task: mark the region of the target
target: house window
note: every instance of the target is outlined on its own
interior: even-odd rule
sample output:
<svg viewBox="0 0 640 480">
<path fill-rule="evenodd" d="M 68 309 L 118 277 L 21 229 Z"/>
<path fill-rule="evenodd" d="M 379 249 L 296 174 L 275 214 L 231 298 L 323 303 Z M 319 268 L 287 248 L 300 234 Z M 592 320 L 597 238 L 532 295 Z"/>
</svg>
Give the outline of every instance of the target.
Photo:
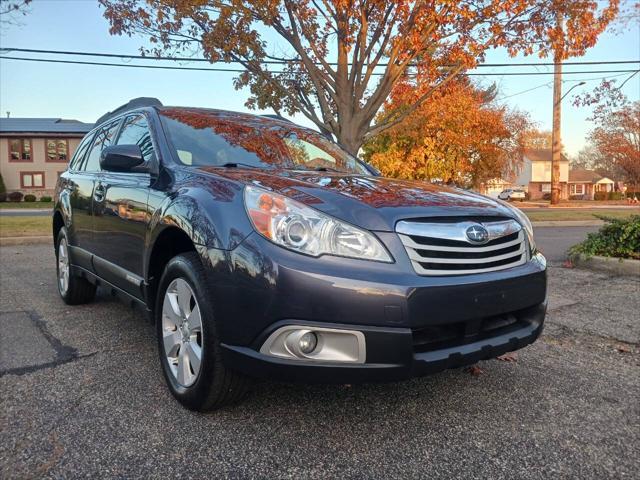
<svg viewBox="0 0 640 480">
<path fill-rule="evenodd" d="M 544 183 L 540 184 L 540 191 L 544 193 L 550 193 L 551 191 L 551 184 L 549 183 Z"/>
<path fill-rule="evenodd" d="M 570 193 L 573 195 L 584 195 L 584 184 L 571 184 L 570 189 Z"/>
<path fill-rule="evenodd" d="M 68 141 L 65 139 L 46 139 L 46 162 L 67 162 L 69 157 L 68 152 Z"/>
<path fill-rule="evenodd" d="M 45 182 L 45 176 L 44 172 L 20 172 L 20 177 L 21 187 L 26 189 L 31 188 L 44 188 Z"/>
<path fill-rule="evenodd" d="M 30 139 L 10 139 L 8 143 L 9 145 L 9 158 L 11 162 L 32 162 L 32 145 Z"/>
</svg>

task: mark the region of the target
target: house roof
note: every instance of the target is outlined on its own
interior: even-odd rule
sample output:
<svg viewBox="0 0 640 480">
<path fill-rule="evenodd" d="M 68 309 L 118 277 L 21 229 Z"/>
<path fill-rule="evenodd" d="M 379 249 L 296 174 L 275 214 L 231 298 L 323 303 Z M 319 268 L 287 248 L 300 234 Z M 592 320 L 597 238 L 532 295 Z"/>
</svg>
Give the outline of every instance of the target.
<svg viewBox="0 0 640 480">
<path fill-rule="evenodd" d="M 532 161 L 552 161 L 552 150 L 549 148 L 540 149 L 527 149 L 523 152 L 525 156 Z M 563 154 L 561 154 L 561 161 L 568 162 L 567 157 Z"/>
<path fill-rule="evenodd" d="M 591 170 L 581 169 L 575 169 L 569 171 L 569 177 L 568 181 L 571 183 L 596 183 L 606 179 L 610 183 L 615 183 L 606 177 L 604 177 L 596 172 Z"/>
<path fill-rule="evenodd" d="M 57 118 L 0 118 L 0 134 L 50 133 L 71 134 L 75 133 L 84 134 L 88 132 L 93 128 L 93 124 L 73 120 Z"/>
</svg>

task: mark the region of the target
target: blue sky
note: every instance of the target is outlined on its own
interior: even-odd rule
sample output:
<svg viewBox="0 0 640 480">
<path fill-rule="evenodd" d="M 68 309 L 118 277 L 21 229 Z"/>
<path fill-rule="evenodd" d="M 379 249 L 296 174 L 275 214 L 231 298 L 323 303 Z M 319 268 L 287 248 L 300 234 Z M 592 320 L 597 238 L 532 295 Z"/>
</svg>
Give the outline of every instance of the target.
<svg viewBox="0 0 640 480">
<path fill-rule="evenodd" d="M 244 105 L 248 92 L 233 90 L 233 73 L 172 71 L 20 62 L 0 59 L 0 111 L 3 116 L 10 110 L 12 117 L 62 117 L 91 122 L 104 113 L 137 96 L 158 97 L 164 104 L 198 106 L 246 111 Z M 34 0 L 29 15 L 21 19 L 22 25 L 3 27 L 0 38 L 0 47 L 109 52 L 135 55 L 145 40 L 139 37 L 121 37 L 108 35 L 108 24 L 95 0 Z M 551 129 L 551 76 L 510 76 L 474 77 L 478 81 L 486 85 L 497 82 L 504 103 L 529 113 L 542 129 Z M 578 61 L 640 60 L 640 27 L 636 26 L 622 35 L 604 34 L 597 45 Z M 577 108 L 571 105 L 572 92 L 563 102 L 563 144 L 570 155 L 576 154 L 584 145 L 586 135 L 592 126 L 588 120 L 590 112 L 588 108 Z M 580 80 L 587 80 L 587 85 L 576 88 L 574 93 L 594 88 L 603 74 L 595 74 L 565 75 L 564 91 Z M 523 61 L 537 61 L 535 57 L 510 59 L 505 51 L 491 51 L 486 62 L 495 63 Z M 625 85 L 624 90 L 631 100 L 640 100 L 640 73 Z M 576 70 L 605 70 L 640 68 L 636 65 L 571 67 Z M 517 69 L 483 68 L 480 73 L 512 71 Z M 532 67 L 536 71 L 548 71 L 553 67 Z M 296 118 L 300 123 L 309 124 L 304 118 Z M 622 82 L 629 74 L 625 74 L 617 78 Z M 94 58 L 83 58 L 90 61 L 102 61 Z M 518 94 L 535 87 L 540 87 L 525 93 Z M 125 62 L 118 59 L 108 61 Z"/>
</svg>

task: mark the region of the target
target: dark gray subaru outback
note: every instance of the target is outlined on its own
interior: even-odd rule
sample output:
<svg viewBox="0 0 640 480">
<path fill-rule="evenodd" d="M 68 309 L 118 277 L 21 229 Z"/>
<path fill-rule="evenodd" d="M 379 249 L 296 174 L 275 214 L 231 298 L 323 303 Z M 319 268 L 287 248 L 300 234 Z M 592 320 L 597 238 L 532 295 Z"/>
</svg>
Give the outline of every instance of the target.
<svg viewBox="0 0 640 480">
<path fill-rule="evenodd" d="M 208 410 L 242 398 L 252 376 L 290 381 L 346 383 L 399 380 L 466 365 L 515 350 L 535 341 L 542 331 L 546 308 L 546 262 L 535 246 L 530 221 L 516 209 L 501 202 L 461 190 L 380 177 L 374 170 L 319 134 L 283 120 L 215 110 L 167 107 L 152 99 L 138 99 L 102 117 L 81 143 L 57 186 L 53 221 L 59 292 L 68 304 L 90 302 L 98 285 L 142 306 L 155 321 L 162 369 L 172 394 L 189 409 Z"/>
</svg>

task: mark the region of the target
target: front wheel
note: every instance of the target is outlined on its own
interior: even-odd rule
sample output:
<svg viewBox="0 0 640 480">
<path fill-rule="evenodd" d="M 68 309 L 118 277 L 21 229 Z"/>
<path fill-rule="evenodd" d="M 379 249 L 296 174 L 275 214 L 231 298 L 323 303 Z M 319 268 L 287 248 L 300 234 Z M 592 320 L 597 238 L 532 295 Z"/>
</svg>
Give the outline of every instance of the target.
<svg viewBox="0 0 640 480">
<path fill-rule="evenodd" d="M 246 378 L 227 369 L 222 363 L 220 346 L 213 313 L 212 296 L 205 271 L 196 252 L 179 255 L 170 260 L 165 269 L 160 282 L 156 304 L 156 322 L 158 346 L 163 373 L 168 386 L 174 397 L 187 408 L 199 411 L 212 410 L 238 401 L 243 398 L 248 388 L 248 382 Z"/>
<path fill-rule="evenodd" d="M 70 305 L 74 305 L 88 303 L 94 299 L 96 292 L 96 286 L 84 278 L 72 275 L 69 251 L 68 231 L 63 226 L 58 234 L 56 242 L 56 262 L 57 284 L 59 293 L 64 302 Z"/>
</svg>

